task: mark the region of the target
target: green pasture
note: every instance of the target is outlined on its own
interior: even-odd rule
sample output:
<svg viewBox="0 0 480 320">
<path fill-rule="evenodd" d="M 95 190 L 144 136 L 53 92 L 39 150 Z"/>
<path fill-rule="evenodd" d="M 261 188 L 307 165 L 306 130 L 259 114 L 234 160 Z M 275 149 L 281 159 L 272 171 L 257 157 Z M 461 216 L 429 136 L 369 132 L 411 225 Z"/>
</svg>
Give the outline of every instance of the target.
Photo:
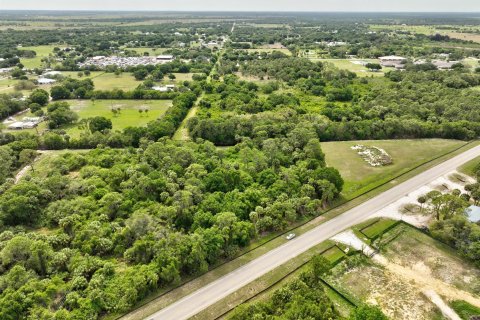
<svg viewBox="0 0 480 320">
<path fill-rule="evenodd" d="M 149 122 L 162 117 L 171 105 L 171 100 L 97 100 L 93 101 L 89 100 L 75 100 L 73 101 L 69 101 L 72 110 L 78 113 L 80 120 L 83 119 L 98 116 L 102 116 L 111 119 L 113 128 L 113 130 L 121 130 L 130 126 L 137 127 L 144 126 Z M 72 136 L 79 135 L 81 131 L 77 126 L 73 126 L 67 129 Z M 120 114 L 114 116 L 111 108 L 121 108 Z M 150 109 L 148 113 L 143 112 L 141 113 L 138 111 L 146 108 Z"/>
<path fill-rule="evenodd" d="M 345 198 L 349 199 L 385 182 L 429 160 L 437 157 L 463 145 L 465 142 L 456 140 L 434 139 L 408 139 L 404 140 L 353 141 L 329 142 L 322 142 L 322 148 L 325 153 L 327 164 L 338 169 L 345 181 L 344 189 L 342 194 Z M 393 164 L 381 167 L 372 167 L 358 155 L 356 151 L 350 148 L 357 144 L 362 144 L 368 146 L 375 146 L 383 149 L 393 158 Z"/>
</svg>

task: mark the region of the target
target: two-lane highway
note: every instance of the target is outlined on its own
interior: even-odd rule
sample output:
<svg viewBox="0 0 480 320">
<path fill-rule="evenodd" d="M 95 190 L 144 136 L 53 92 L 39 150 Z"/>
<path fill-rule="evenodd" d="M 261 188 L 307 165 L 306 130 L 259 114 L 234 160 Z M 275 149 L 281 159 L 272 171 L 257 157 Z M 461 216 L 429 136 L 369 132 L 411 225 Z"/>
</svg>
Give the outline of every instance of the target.
<svg viewBox="0 0 480 320">
<path fill-rule="evenodd" d="M 456 169 L 456 168 L 480 155 L 480 146 L 477 146 L 438 165 L 394 187 L 350 210 L 318 226 L 293 240 L 286 243 L 213 282 L 146 318 L 157 320 L 178 320 L 187 319 L 277 267 L 283 264 L 316 245 L 330 238 L 336 234 L 357 224 L 369 218 L 372 214 L 409 193 Z"/>
</svg>

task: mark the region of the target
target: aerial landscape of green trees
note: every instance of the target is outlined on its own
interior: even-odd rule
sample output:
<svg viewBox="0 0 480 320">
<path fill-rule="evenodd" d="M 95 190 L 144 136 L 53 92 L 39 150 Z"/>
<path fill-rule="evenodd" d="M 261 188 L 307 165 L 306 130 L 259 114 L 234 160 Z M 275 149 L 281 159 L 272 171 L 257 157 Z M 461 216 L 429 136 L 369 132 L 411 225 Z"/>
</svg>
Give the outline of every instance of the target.
<svg viewBox="0 0 480 320">
<path fill-rule="evenodd" d="M 395 30 L 403 25 L 430 28 L 437 26 L 453 33 L 477 34 L 476 19 L 468 14 L 461 18 L 368 15 L 357 18 L 347 14 L 319 16 L 305 14 L 263 17 L 240 14 L 226 17 L 219 14 L 172 17 L 116 17 L 37 17 L 49 27 L 39 29 L 31 17 L 1 12 L 0 68 L 5 68 L 5 78 L 0 78 L 0 120 L 7 122 L 0 129 L 0 319 L 103 319 L 127 313 L 147 299 L 217 267 L 295 226 L 318 217 L 345 200 L 344 189 L 348 182 L 323 153 L 322 142 L 367 140 L 440 138 L 470 141 L 480 136 L 480 44 L 449 35 Z M 321 256 L 317 254 L 302 272 L 265 299 L 241 306 L 228 316 L 232 319 L 335 319 L 366 320 L 387 319 L 380 308 L 360 303 L 346 319 L 327 293 L 322 278 L 333 267 Z M 466 184 L 466 192 L 430 192 L 418 201 L 433 208 L 429 234 L 454 249 L 462 258 L 477 265 L 480 260 L 480 226 L 467 220 L 465 208 L 480 201 L 480 184 Z M 88 59 L 100 56 L 143 57 L 158 55 L 174 55 L 175 60 L 155 65 L 125 66 L 80 66 Z M 377 58 L 383 55 L 406 55 L 405 69 L 380 66 Z M 126 111 L 115 105 L 120 101 L 132 102 L 134 115 L 120 128 L 114 124 Z M 40 125 L 23 130 L 6 128 L 24 117 L 42 119 Z M 97 79 L 103 76 L 113 82 L 131 82 L 126 88 L 100 87 Z M 447 70 L 440 70 L 431 61 L 446 56 L 455 63 Z M 165 102 L 165 111 L 153 117 L 148 102 Z M 102 115 L 81 116 L 87 102 L 92 109 L 108 108 Z M 42 85 L 39 80 L 49 72 L 60 72 L 48 78 L 55 83 Z M 25 67 L 24 63 L 37 63 L 37 67 Z"/>
</svg>

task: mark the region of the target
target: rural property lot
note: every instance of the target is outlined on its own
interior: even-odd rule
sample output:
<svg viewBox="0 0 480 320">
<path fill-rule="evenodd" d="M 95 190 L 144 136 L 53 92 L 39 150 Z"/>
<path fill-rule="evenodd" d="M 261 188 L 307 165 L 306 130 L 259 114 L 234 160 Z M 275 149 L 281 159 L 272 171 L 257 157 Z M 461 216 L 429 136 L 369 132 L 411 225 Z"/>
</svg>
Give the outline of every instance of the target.
<svg viewBox="0 0 480 320">
<path fill-rule="evenodd" d="M 373 186 L 389 180 L 393 177 L 406 171 L 428 160 L 461 146 L 464 142 L 455 140 L 433 139 L 421 139 L 417 140 L 388 140 L 366 141 L 322 142 L 322 149 L 326 156 L 327 164 L 338 169 L 345 181 L 343 196 L 348 199 L 353 197 L 369 189 Z M 362 144 L 368 146 L 376 146 L 385 150 L 393 158 L 393 164 L 380 167 L 372 167 L 361 158 L 351 147 L 357 144 Z"/>
<path fill-rule="evenodd" d="M 369 71 L 361 62 L 374 63 L 378 63 L 378 60 L 374 59 L 363 59 L 359 60 L 341 59 L 324 59 L 312 58 L 311 61 L 316 61 L 332 63 L 336 68 L 348 70 L 355 73 L 361 77 L 372 76 L 377 77 L 384 76 L 384 73 L 388 71 L 393 70 L 393 68 L 384 68 L 380 71 L 376 72 Z"/>
<path fill-rule="evenodd" d="M 386 258 L 386 264 L 380 265 L 366 258 L 356 259 L 356 262 L 343 262 L 335 267 L 328 281 L 337 289 L 358 302 L 363 301 L 378 305 L 393 319 L 442 319 L 441 313 L 437 308 L 424 294 L 427 289 L 433 290 L 449 302 L 457 300 L 465 300 L 471 303 L 480 302 L 478 295 L 480 291 L 480 270 L 468 262 L 462 259 L 450 248 L 422 233 L 405 225 L 400 225 L 383 235 L 384 243 L 381 247 L 381 255 Z"/>
<path fill-rule="evenodd" d="M 71 105 L 71 109 L 79 114 L 80 119 L 88 118 L 98 116 L 102 116 L 111 119 L 113 128 L 113 130 L 121 130 L 129 126 L 144 126 L 149 122 L 159 118 L 166 112 L 171 105 L 171 100 L 98 100 L 94 101 L 88 100 L 75 100 L 73 101 L 69 101 Z M 68 132 L 73 135 L 79 135 L 81 130 L 74 126 L 68 129 Z M 121 108 L 121 112 L 115 117 L 112 112 L 112 108 Z M 148 113 L 142 112 L 141 114 L 138 110 L 149 109 Z"/>
</svg>

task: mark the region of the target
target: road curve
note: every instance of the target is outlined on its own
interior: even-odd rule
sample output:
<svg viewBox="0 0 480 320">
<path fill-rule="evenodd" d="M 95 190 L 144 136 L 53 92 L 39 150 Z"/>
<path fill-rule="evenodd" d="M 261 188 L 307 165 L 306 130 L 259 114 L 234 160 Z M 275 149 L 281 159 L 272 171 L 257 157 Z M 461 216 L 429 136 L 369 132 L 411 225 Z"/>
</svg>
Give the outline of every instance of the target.
<svg viewBox="0 0 480 320">
<path fill-rule="evenodd" d="M 454 170 L 463 164 L 475 158 L 480 156 L 480 146 L 477 146 L 438 165 L 394 187 L 350 210 L 320 225 L 300 236 L 278 247 L 211 283 L 146 318 L 148 320 L 179 320 L 188 319 L 211 305 L 293 258 L 342 231 L 369 218 L 373 213 L 406 195 L 411 192 Z"/>
</svg>

